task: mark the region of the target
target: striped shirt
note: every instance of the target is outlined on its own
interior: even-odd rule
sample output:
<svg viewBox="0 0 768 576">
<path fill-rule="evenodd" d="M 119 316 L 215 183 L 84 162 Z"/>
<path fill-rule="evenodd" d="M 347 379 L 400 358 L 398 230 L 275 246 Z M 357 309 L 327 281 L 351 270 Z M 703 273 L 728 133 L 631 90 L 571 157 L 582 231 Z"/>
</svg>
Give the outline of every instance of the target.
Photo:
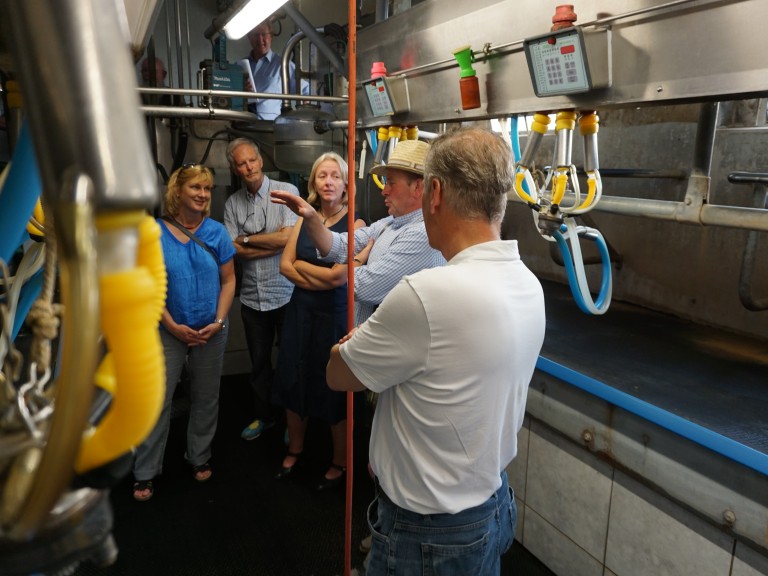
<svg viewBox="0 0 768 576">
<path fill-rule="evenodd" d="M 270 201 L 269 195 L 272 190 L 284 190 L 299 195 L 298 189 L 291 184 L 272 180 L 265 176 L 261 186 L 256 195 L 251 195 L 244 187 L 231 195 L 225 203 L 224 216 L 224 224 L 233 242 L 239 236 L 245 234 L 272 233 L 287 227 L 291 227 L 297 222 L 297 216 L 284 205 L 275 204 Z M 253 259 L 240 259 L 242 270 L 242 280 L 240 288 L 240 302 L 253 310 L 266 311 L 282 307 L 290 300 L 294 285 L 279 273 L 281 253 L 266 257 Z"/>
<path fill-rule="evenodd" d="M 441 254 L 429 246 L 428 240 L 421 210 L 417 209 L 409 214 L 398 217 L 388 216 L 366 227 L 358 229 L 354 232 L 355 254 L 363 249 L 371 239 L 375 240 L 366 264 L 355 268 L 354 286 L 355 298 L 355 324 L 359 325 L 368 319 L 392 288 L 405 276 L 426 268 L 431 268 L 444 265 L 446 261 Z M 347 233 L 334 233 L 332 247 L 323 260 L 343 263 L 347 261 Z"/>
</svg>

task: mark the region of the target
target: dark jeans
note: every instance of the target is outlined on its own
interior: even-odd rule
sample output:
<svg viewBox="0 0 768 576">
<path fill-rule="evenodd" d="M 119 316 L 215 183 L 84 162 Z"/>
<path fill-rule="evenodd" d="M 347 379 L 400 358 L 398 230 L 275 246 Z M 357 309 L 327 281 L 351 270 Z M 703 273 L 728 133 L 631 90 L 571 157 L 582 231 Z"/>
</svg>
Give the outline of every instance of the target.
<svg viewBox="0 0 768 576">
<path fill-rule="evenodd" d="M 502 485 L 485 503 L 454 514 L 434 514 L 424 515 L 401 508 L 393 503 L 381 489 L 377 487 L 377 496 L 368 508 L 368 523 L 372 536 L 372 545 L 367 562 L 366 575 L 371 576 L 498 576 L 500 572 L 500 558 L 512 545 L 516 526 L 517 512 L 512 490 L 509 486 L 506 472 L 501 472 Z"/>
<path fill-rule="evenodd" d="M 254 393 L 255 418 L 261 419 L 265 421 L 275 421 L 274 409 L 271 403 L 271 391 L 273 375 L 272 356 L 273 345 L 279 344 L 283 323 L 284 314 L 286 306 L 267 311 L 258 311 L 241 304 L 241 314 L 252 367 L 250 378 L 250 383 Z"/>
</svg>

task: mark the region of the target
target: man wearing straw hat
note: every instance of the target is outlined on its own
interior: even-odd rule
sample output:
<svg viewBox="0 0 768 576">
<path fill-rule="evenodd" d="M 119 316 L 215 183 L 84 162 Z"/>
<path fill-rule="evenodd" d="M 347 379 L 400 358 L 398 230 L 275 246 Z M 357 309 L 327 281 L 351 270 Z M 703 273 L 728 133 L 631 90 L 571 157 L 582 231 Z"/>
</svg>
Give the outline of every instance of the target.
<svg viewBox="0 0 768 576">
<path fill-rule="evenodd" d="M 425 159 L 429 146 L 425 141 L 408 140 L 397 143 L 386 165 L 378 165 L 371 169 L 371 173 L 386 176 L 386 183 L 382 193 L 389 215 L 369 226 L 358 229 L 354 232 L 355 254 L 354 263 L 355 325 L 365 321 L 402 277 L 422 269 L 443 265 L 445 261 L 441 254 L 429 246 L 421 210 L 421 203 L 424 186 L 423 172 Z M 307 230 L 321 257 L 329 262 L 347 263 L 347 233 L 334 233 L 325 227 L 318 213 L 304 199 L 285 192 L 272 191 L 272 201 L 286 205 L 299 216 L 304 218 L 303 227 Z"/>
</svg>

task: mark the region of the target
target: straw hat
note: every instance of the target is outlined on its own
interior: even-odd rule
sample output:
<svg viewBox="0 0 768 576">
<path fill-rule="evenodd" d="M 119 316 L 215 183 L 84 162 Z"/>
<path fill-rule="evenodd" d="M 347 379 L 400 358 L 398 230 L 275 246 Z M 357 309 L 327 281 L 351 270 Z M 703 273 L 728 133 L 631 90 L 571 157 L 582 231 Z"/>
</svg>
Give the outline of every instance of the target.
<svg viewBox="0 0 768 576">
<path fill-rule="evenodd" d="M 382 164 L 374 166 L 369 173 L 384 176 L 387 168 L 400 170 L 416 174 L 420 176 L 424 176 L 425 163 L 426 155 L 429 148 L 429 144 L 423 141 L 415 140 L 407 140 L 399 142 L 391 153 L 387 165 Z"/>
</svg>

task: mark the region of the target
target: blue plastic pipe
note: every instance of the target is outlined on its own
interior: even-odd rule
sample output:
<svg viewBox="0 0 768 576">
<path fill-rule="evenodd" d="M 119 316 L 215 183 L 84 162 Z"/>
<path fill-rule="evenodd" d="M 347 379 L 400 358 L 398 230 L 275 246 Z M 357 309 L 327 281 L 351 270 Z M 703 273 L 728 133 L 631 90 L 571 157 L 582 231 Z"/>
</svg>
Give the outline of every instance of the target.
<svg viewBox="0 0 768 576">
<path fill-rule="evenodd" d="M 36 203 L 41 194 L 42 184 L 37 165 L 28 123 L 25 121 L 22 125 L 21 132 L 10 164 L 9 171 L 0 195 L 0 258 L 7 263 L 18 248 L 27 238 L 26 227 L 29 217 L 33 212 Z"/>
<path fill-rule="evenodd" d="M 768 455 L 762 453 L 745 445 L 614 388 L 594 379 L 541 356 L 536 364 L 538 369 L 644 419 L 758 472 L 768 475 Z"/>
</svg>

